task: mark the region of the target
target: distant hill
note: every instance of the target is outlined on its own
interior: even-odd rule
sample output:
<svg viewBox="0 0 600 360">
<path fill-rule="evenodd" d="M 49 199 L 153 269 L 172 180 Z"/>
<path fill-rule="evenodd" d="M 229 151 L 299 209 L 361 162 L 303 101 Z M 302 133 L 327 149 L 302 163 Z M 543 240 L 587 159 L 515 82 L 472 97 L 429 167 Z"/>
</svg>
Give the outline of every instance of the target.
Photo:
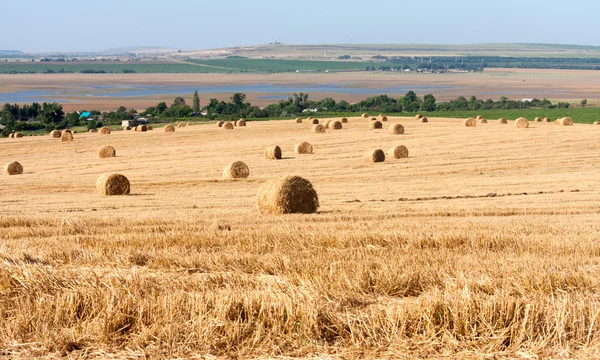
<svg viewBox="0 0 600 360">
<path fill-rule="evenodd" d="M 144 53 L 142 54 L 151 53 L 157 53 L 161 54 L 174 53 L 178 51 L 178 49 L 165 47 L 155 46 L 139 46 L 135 47 L 131 47 L 115 48 L 96 52 L 96 54 L 101 55 L 117 55 L 133 53 Z"/>
<path fill-rule="evenodd" d="M 25 54 L 21 51 L 17 50 L 0 50 L 0 55 L 9 55 L 13 56 L 16 55 L 20 55 Z"/>
</svg>

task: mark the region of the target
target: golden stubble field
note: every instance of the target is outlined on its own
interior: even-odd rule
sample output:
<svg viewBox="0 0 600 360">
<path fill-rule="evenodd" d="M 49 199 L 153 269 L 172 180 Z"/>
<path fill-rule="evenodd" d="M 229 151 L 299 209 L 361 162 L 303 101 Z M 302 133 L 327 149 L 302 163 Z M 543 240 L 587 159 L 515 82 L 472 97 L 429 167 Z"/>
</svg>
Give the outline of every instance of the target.
<svg viewBox="0 0 600 360">
<path fill-rule="evenodd" d="M 228 131 L 211 125 L 194 125 L 165 134 L 160 127 L 146 133 L 115 131 L 109 135 L 76 134 L 73 143 L 63 143 L 48 136 L 0 140 L 0 164 L 16 160 L 24 166 L 24 175 L 0 177 L 0 354 L 14 358 L 69 356 L 73 358 L 255 357 L 398 358 L 564 357 L 575 358 L 598 357 L 600 301 L 600 240 L 598 176 L 599 129 L 587 124 L 565 127 L 535 122 L 526 130 L 494 122 L 465 129 L 459 120 L 431 118 L 427 125 L 408 118 L 390 118 L 382 130 L 368 130 L 368 120 L 352 118 L 343 130 L 312 135 L 309 123 L 297 124 L 290 121 L 249 122 L 247 127 Z M 312 181 L 322 203 L 319 214 L 272 216 L 257 213 L 255 195 L 266 180 L 295 173 Z M 95 180 L 104 171 L 126 174 L 132 185 L 132 195 L 124 197 L 101 197 L 95 190 Z M 364 152 L 378 147 L 386 151 L 397 143 L 409 147 L 410 157 L 377 164 L 363 163 Z M 223 168 L 236 159 L 250 166 L 250 178 L 241 181 L 221 180 Z M 104 144 L 116 147 L 117 158 L 97 160 L 95 151 Z M 267 145 L 280 145 L 284 159 L 276 161 L 263 158 Z M 314 155 L 295 155 L 292 148 L 302 140 L 313 144 Z M 387 126 L 402 122 L 407 132 L 403 135 L 389 135 Z"/>
</svg>

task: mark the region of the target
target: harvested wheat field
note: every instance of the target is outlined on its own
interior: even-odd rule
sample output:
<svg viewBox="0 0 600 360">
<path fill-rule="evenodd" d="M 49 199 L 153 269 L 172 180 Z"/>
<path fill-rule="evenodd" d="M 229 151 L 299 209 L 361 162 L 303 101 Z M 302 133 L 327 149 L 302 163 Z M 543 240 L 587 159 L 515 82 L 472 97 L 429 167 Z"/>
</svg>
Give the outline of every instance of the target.
<svg viewBox="0 0 600 360">
<path fill-rule="evenodd" d="M 313 136 L 310 121 L 252 122 L 252 126 L 225 132 L 213 124 L 187 127 L 185 131 L 149 132 L 143 136 L 119 130 L 110 133 L 110 142 L 120 156 L 97 160 L 97 151 L 108 138 L 88 133 L 79 134 L 70 142 L 60 142 L 46 135 L 0 140 L 0 165 L 18 160 L 25 170 L 20 176 L 0 176 L 0 312 L 0 353 L 9 358 L 55 357 L 126 358 L 251 358 L 296 357 L 319 358 L 587 358 L 600 356 L 600 202 L 597 127 L 577 124 L 566 127 L 532 121 L 527 129 L 489 126 L 465 127 L 462 120 L 433 119 L 426 127 L 411 118 L 388 117 L 391 123 L 404 123 L 402 142 L 410 151 L 410 157 L 376 164 L 364 162 L 363 155 L 373 149 L 390 149 L 398 144 L 398 135 L 368 129 L 369 120 L 355 117 L 340 130 Z M 256 198 L 263 184 L 293 174 L 308 180 L 318 195 L 318 213 L 275 215 L 259 211 Z M 131 185 L 129 196 L 102 196 L 95 187 L 101 174 L 123 174 Z M 223 178 L 223 169 L 236 160 L 251 168 L 251 177 L 234 181 Z M 265 147 L 278 144 L 285 156 L 276 162 L 265 158 Z M 308 140 L 318 151 L 309 156 L 295 154 L 294 146 Z"/>
</svg>

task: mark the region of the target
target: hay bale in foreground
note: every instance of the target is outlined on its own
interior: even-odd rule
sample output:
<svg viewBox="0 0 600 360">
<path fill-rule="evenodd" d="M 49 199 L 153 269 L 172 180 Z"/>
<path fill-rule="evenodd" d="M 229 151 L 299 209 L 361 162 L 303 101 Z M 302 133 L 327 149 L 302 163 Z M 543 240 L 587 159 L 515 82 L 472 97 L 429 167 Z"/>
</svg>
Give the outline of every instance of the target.
<svg viewBox="0 0 600 360">
<path fill-rule="evenodd" d="M 499 118 L 501 119 L 498 119 L 498 123 L 501 124 L 508 124 L 508 123 L 507 119 L 503 118 Z"/>
<path fill-rule="evenodd" d="M 364 161 L 366 162 L 373 163 L 384 162 L 385 160 L 385 153 L 380 149 L 374 149 L 376 150 L 369 151 L 364 154 Z"/>
<path fill-rule="evenodd" d="M 296 118 L 296 123 L 302 123 L 302 118 Z"/>
<path fill-rule="evenodd" d="M 240 161 L 234 161 L 225 168 L 223 172 L 223 177 L 227 179 L 234 179 L 247 178 L 249 175 L 249 168 L 244 162 Z"/>
<path fill-rule="evenodd" d="M 389 130 L 390 134 L 395 135 L 399 135 L 404 134 L 404 129 L 403 125 L 399 124 L 394 124 L 389 127 Z"/>
<path fill-rule="evenodd" d="M 382 129 L 382 122 L 381 122 L 377 120 L 373 121 L 370 121 L 369 126 L 370 129 Z"/>
<path fill-rule="evenodd" d="M 317 119 L 311 119 L 311 121 L 313 125 L 317 125 L 319 124 L 319 120 Z"/>
<path fill-rule="evenodd" d="M 332 121 L 329 125 L 330 129 L 337 130 L 339 130 L 343 128 L 342 123 L 340 121 L 334 120 L 336 121 Z"/>
<path fill-rule="evenodd" d="M 344 118 L 341 119 L 342 124 L 347 123 L 348 123 L 348 119 L 344 117 Z"/>
<path fill-rule="evenodd" d="M 138 132 L 147 132 L 147 125 L 138 125 L 137 127 L 136 125 L 135 131 Z"/>
<path fill-rule="evenodd" d="M 60 138 L 62 142 L 73 141 L 73 135 L 71 131 L 67 129 L 61 132 L 61 136 Z"/>
<path fill-rule="evenodd" d="M 487 119 L 483 118 L 481 119 L 479 119 L 479 124 L 486 124 L 488 123 Z"/>
<path fill-rule="evenodd" d="M 389 149 L 388 154 L 390 156 L 397 159 L 402 158 L 407 158 L 409 154 L 408 150 L 404 145 L 400 145 Z"/>
<path fill-rule="evenodd" d="M 23 136 L 23 134 L 19 132 L 17 132 L 14 134 L 14 138 L 22 138 Z"/>
<path fill-rule="evenodd" d="M 573 121 L 571 117 L 565 117 L 560 119 L 559 124 L 562 126 L 573 126 Z"/>
<path fill-rule="evenodd" d="M 61 131 L 59 130 L 52 130 L 50 133 L 50 137 L 55 138 L 60 138 L 61 136 Z"/>
<path fill-rule="evenodd" d="M 419 120 L 424 117 L 422 114 L 416 114 L 415 116 L 415 120 Z"/>
<path fill-rule="evenodd" d="M 319 124 L 312 127 L 312 133 L 315 134 L 322 134 L 326 131 L 324 126 Z"/>
<path fill-rule="evenodd" d="M 114 173 L 112 174 L 106 173 L 108 174 L 103 174 L 97 179 L 96 184 L 97 189 L 100 194 L 104 196 L 123 195 L 130 195 L 130 184 L 128 179 L 123 175 Z"/>
<path fill-rule="evenodd" d="M 232 130 L 234 127 L 233 123 L 229 122 L 225 122 L 227 123 L 223 124 L 222 128 L 226 130 Z"/>
<path fill-rule="evenodd" d="M 529 124 L 529 121 L 525 118 L 522 117 L 515 120 L 514 126 L 517 128 L 528 128 Z"/>
<path fill-rule="evenodd" d="M 95 133 L 99 131 L 96 129 L 91 129 L 87 132 L 91 133 Z"/>
<path fill-rule="evenodd" d="M 257 205 L 260 212 L 266 214 L 270 214 L 315 213 L 319 207 L 318 195 L 310 182 L 302 177 L 296 176 L 287 176 L 279 179 L 269 181 L 262 186 L 259 191 L 257 197 Z"/>
<path fill-rule="evenodd" d="M 18 175 L 23 173 L 23 168 L 22 166 L 19 162 L 16 161 L 8 163 L 4 166 L 4 171 L 5 175 Z"/>
<path fill-rule="evenodd" d="M 311 144 L 307 142 L 301 142 L 301 143 L 296 145 L 295 148 L 296 155 L 297 154 L 312 154 L 313 152 L 313 148 Z"/>
<path fill-rule="evenodd" d="M 174 126 L 169 124 L 164 127 L 164 131 L 167 132 L 175 132 L 175 128 Z"/>
<path fill-rule="evenodd" d="M 465 127 L 475 127 L 477 122 L 476 119 L 472 118 L 466 118 L 463 123 Z"/>
<path fill-rule="evenodd" d="M 110 128 L 105 126 L 106 127 L 102 127 L 99 131 L 99 133 L 103 135 L 110 134 L 111 132 Z"/>
<path fill-rule="evenodd" d="M 240 119 L 235 122 L 235 126 L 244 127 L 246 126 L 246 120 L 243 118 Z"/>
<path fill-rule="evenodd" d="M 113 146 L 105 145 L 100 148 L 97 153 L 97 157 L 100 159 L 112 157 L 116 157 L 116 151 Z"/>
<path fill-rule="evenodd" d="M 280 147 L 278 146 L 268 146 L 265 151 L 265 155 L 266 159 L 277 160 L 278 160 L 282 158 L 282 152 Z"/>
<path fill-rule="evenodd" d="M 217 126 L 220 127 L 222 127 L 225 122 L 223 121 L 219 121 L 218 123 L 217 121 Z"/>
</svg>

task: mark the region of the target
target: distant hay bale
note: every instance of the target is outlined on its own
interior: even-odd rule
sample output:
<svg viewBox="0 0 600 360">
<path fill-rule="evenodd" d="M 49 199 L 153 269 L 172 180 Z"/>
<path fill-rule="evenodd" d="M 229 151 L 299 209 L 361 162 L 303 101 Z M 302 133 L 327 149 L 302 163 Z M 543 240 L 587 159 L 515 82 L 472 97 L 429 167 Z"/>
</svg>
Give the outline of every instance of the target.
<svg viewBox="0 0 600 360">
<path fill-rule="evenodd" d="M 600 120 L 598 120 L 594 122 L 593 125 L 600 125 Z"/>
<path fill-rule="evenodd" d="M 562 126 L 573 126 L 573 121 L 571 117 L 565 117 L 560 119 L 559 124 Z"/>
<path fill-rule="evenodd" d="M 175 132 L 175 128 L 174 126 L 169 124 L 164 127 L 164 131 L 167 132 Z"/>
<path fill-rule="evenodd" d="M 543 122 L 549 123 L 552 122 L 551 118 L 546 117 L 546 118 L 543 119 Z"/>
<path fill-rule="evenodd" d="M 528 128 L 529 126 L 529 121 L 525 118 L 522 117 L 515 120 L 514 126 L 517 128 Z"/>
<path fill-rule="evenodd" d="M 301 142 L 301 143 L 296 145 L 295 148 L 295 153 L 298 154 L 312 154 L 313 152 L 313 148 L 311 144 L 307 142 Z"/>
<path fill-rule="evenodd" d="M 319 124 L 319 120 L 317 119 L 311 119 L 311 121 L 313 125 L 317 125 Z"/>
<path fill-rule="evenodd" d="M 23 136 L 24 135 L 19 132 L 16 132 L 14 135 L 15 138 L 22 138 Z"/>
<path fill-rule="evenodd" d="M 113 146 L 105 145 L 100 148 L 97 153 L 97 157 L 100 159 L 112 157 L 116 157 L 116 151 Z"/>
<path fill-rule="evenodd" d="M 342 124 L 347 123 L 348 123 L 348 119 L 344 117 L 344 118 L 341 119 Z"/>
<path fill-rule="evenodd" d="M 153 130 L 153 126 L 149 125 L 147 125 L 147 130 L 149 131 Z"/>
<path fill-rule="evenodd" d="M 382 113 L 378 115 L 379 118 L 383 117 L 386 115 Z"/>
<path fill-rule="evenodd" d="M 421 123 L 428 123 L 428 118 L 426 117 L 422 117 L 420 120 Z"/>
<path fill-rule="evenodd" d="M 315 134 L 322 134 L 326 131 L 324 126 L 319 124 L 318 125 L 314 125 L 312 128 L 312 133 Z"/>
<path fill-rule="evenodd" d="M 259 191 L 257 197 L 257 205 L 260 212 L 266 214 L 270 214 L 315 213 L 319 207 L 318 195 L 310 182 L 302 177 L 296 176 L 287 176 L 279 179 L 269 181 L 262 186 Z"/>
<path fill-rule="evenodd" d="M 123 175 L 114 173 L 112 174 L 107 174 L 103 174 L 97 179 L 96 184 L 97 189 L 101 195 L 105 196 L 122 195 L 130 195 L 130 184 L 128 179 Z"/>
<path fill-rule="evenodd" d="M 307 119 L 308 121 L 312 121 L 313 119 L 312 115 L 311 117 L 310 115 Z"/>
<path fill-rule="evenodd" d="M 186 122 L 179 122 L 177 127 L 180 128 L 187 127 L 188 125 L 188 123 Z"/>
<path fill-rule="evenodd" d="M 388 121 L 387 117 L 384 115 L 382 116 L 381 117 L 380 115 L 379 120 L 383 122 Z"/>
<path fill-rule="evenodd" d="M 323 124 L 323 126 L 327 129 L 331 128 L 330 127 L 330 123 L 331 125 L 332 120 L 326 120 Z"/>
<path fill-rule="evenodd" d="M 508 124 L 508 123 L 507 119 L 503 118 L 499 118 L 501 119 L 498 119 L 498 123 L 501 124 Z"/>
<path fill-rule="evenodd" d="M 422 114 L 416 114 L 415 116 L 415 120 L 419 120 L 424 117 Z"/>
<path fill-rule="evenodd" d="M 227 123 L 223 124 L 222 128 L 226 130 L 232 130 L 234 127 L 233 123 L 229 122 L 225 122 Z"/>
<path fill-rule="evenodd" d="M 235 122 L 235 126 L 241 127 L 245 127 L 246 125 L 246 120 L 243 118 L 240 119 Z"/>
<path fill-rule="evenodd" d="M 403 125 L 399 124 L 394 124 L 389 127 L 389 130 L 390 134 L 395 135 L 399 135 L 404 134 L 404 129 Z"/>
<path fill-rule="evenodd" d="M 16 161 L 8 163 L 4 166 L 4 171 L 5 175 L 18 175 L 23 173 L 23 168 L 22 166 L 19 162 Z"/>
<path fill-rule="evenodd" d="M 534 122 L 542 122 L 543 119 L 540 117 L 535 117 L 534 120 Z"/>
<path fill-rule="evenodd" d="M 367 119 L 369 117 L 367 113 L 364 113 L 360 116 L 363 118 Z"/>
<path fill-rule="evenodd" d="M 280 147 L 278 146 L 268 146 L 265 151 L 265 155 L 266 159 L 274 160 L 278 160 L 282 158 L 282 152 Z"/>
<path fill-rule="evenodd" d="M 339 130 L 343 128 L 342 123 L 340 121 L 334 120 L 336 121 L 332 121 L 329 126 L 330 128 L 331 129 L 335 130 Z"/>
<path fill-rule="evenodd" d="M 61 132 L 61 136 L 60 138 L 62 142 L 73 141 L 73 135 L 71 131 L 67 129 Z"/>
<path fill-rule="evenodd" d="M 463 123 L 465 127 L 475 127 L 477 122 L 476 119 L 472 118 L 466 118 Z"/>
<path fill-rule="evenodd" d="M 14 138 L 15 134 L 14 133 L 10 133 L 8 137 L 10 138 Z"/>
<path fill-rule="evenodd" d="M 392 157 L 397 159 L 402 158 L 407 158 L 409 154 L 408 150 L 404 145 L 400 145 L 395 147 L 394 147 L 389 150 L 388 155 Z"/>
<path fill-rule="evenodd" d="M 61 136 L 61 131 L 59 130 L 53 130 L 50 132 L 50 136 L 53 138 L 60 138 Z"/>
<path fill-rule="evenodd" d="M 369 151 L 364 154 L 364 161 L 366 162 L 373 163 L 384 162 L 385 160 L 385 153 L 380 149 L 374 149 L 376 150 Z"/>
<path fill-rule="evenodd" d="M 130 131 L 131 129 L 131 127 L 127 126 L 125 127 L 124 128 L 125 131 Z"/>
<path fill-rule="evenodd" d="M 372 116 L 371 121 L 375 121 L 378 119 L 374 117 L 373 118 Z"/>
<path fill-rule="evenodd" d="M 383 126 L 381 121 L 376 120 L 374 121 L 370 121 L 369 126 L 370 129 L 382 129 Z"/>
<path fill-rule="evenodd" d="M 220 127 L 222 127 L 223 126 L 225 122 L 223 121 L 219 121 L 218 123 L 217 121 L 217 126 Z"/>
<path fill-rule="evenodd" d="M 302 118 L 296 118 L 296 123 L 302 123 Z"/>
<path fill-rule="evenodd" d="M 486 124 L 488 123 L 487 119 L 483 118 L 478 120 L 479 124 Z"/>
<path fill-rule="evenodd" d="M 136 126 L 136 131 L 139 132 L 147 132 L 148 128 L 147 130 L 147 125 L 144 124 Z"/>
<path fill-rule="evenodd" d="M 87 132 L 91 133 L 95 133 L 99 131 L 96 129 L 91 129 Z"/>
<path fill-rule="evenodd" d="M 482 117 L 484 116 L 479 115 L 477 115 L 476 120 L 478 121 L 484 118 Z"/>
<path fill-rule="evenodd" d="M 227 179 L 236 179 L 247 178 L 249 175 L 249 168 L 244 162 L 240 161 L 234 161 L 225 168 L 223 172 L 223 177 Z"/>
<path fill-rule="evenodd" d="M 103 135 L 110 134 L 111 132 L 110 128 L 105 126 L 106 127 L 102 127 L 99 131 L 99 133 Z"/>
</svg>

